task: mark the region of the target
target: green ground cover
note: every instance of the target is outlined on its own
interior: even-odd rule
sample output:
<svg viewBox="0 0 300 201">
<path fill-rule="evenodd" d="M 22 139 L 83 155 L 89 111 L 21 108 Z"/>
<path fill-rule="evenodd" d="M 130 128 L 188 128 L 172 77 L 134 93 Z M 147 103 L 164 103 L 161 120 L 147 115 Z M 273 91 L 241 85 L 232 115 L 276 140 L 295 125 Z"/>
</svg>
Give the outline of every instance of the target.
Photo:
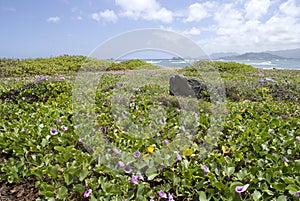
<svg viewBox="0 0 300 201">
<path fill-rule="evenodd" d="M 173 73 L 202 78 L 192 67 L 179 70 L 164 70 L 138 61 L 124 62 L 120 64 L 90 59 L 85 64 L 86 56 L 65 56 L 59 57 L 22 60 L 1 59 L 0 106 L 0 186 L 6 186 L 6 190 L 1 188 L 1 194 L 18 201 L 27 194 L 32 193 L 31 200 L 173 200 L 215 200 L 299 200 L 300 192 L 300 84 L 300 71 L 276 70 L 259 70 L 248 66 L 235 63 L 214 63 L 214 68 L 218 69 L 225 87 L 226 100 L 220 113 L 214 111 L 215 107 L 213 103 L 190 98 L 174 97 L 169 95 L 169 78 Z M 84 103 L 84 96 L 73 97 L 76 78 L 74 72 L 82 70 L 80 66 L 85 66 L 85 71 L 110 70 L 114 71 L 99 74 L 99 82 L 97 86 L 94 110 L 97 130 L 84 136 L 78 133 L 73 104 Z M 26 182 L 32 184 L 32 192 L 21 193 L 12 190 Z M 259 84 L 262 78 L 273 78 L 278 82 L 265 85 Z M 183 143 L 178 134 L 187 130 L 189 143 Z M 110 144 L 114 149 L 99 146 L 98 142 Z M 121 112 L 126 110 L 126 117 L 120 121 Z M 151 157 L 155 157 L 156 163 L 151 165 Z M 211 145 L 211 149 L 204 148 Z"/>
</svg>

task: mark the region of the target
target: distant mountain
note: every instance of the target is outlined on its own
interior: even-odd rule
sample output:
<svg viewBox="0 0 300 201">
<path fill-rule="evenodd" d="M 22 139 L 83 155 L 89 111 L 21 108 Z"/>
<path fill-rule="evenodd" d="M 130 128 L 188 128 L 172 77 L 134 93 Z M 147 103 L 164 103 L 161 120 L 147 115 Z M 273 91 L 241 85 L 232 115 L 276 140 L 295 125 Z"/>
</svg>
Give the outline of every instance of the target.
<svg viewBox="0 0 300 201">
<path fill-rule="evenodd" d="M 219 53 L 214 53 L 210 55 L 209 55 L 211 59 L 218 59 L 222 57 L 225 57 L 236 56 L 239 54 L 235 52 L 231 52 L 225 53 L 226 52 L 221 52 Z"/>
<path fill-rule="evenodd" d="M 293 58 L 300 59 L 300 48 L 296 48 L 298 49 L 283 50 L 275 51 L 266 51 L 266 53 L 268 53 L 278 56 L 288 58 Z"/>
<path fill-rule="evenodd" d="M 241 55 L 233 56 L 222 57 L 218 59 L 231 60 L 262 60 L 267 60 L 280 59 L 284 59 L 284 57 L 282 57 L 268 53 L 263 52 L 259 53 L 246 53 Z"/>
</svg>

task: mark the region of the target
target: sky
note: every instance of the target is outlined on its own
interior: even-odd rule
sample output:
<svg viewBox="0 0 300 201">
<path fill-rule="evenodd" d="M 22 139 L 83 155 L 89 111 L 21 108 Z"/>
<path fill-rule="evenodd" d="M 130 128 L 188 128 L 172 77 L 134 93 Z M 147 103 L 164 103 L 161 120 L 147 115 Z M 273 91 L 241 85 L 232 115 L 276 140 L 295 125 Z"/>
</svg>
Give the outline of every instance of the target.
<svg viewBox="0 0 300 201">
<path fill-rule="evenodd" d="M 241 53 L 300 48 L 300 0 L 203 0 L 197 1 L 191 0 L 62 0 L 0 0 L 0 57 L 19 58 L 51 57 L 65 54 L 74 55 L 89 55 L 100 45 L 121 34 L 135 30 L 152 28 L 175 32 L 193 41 L 207 54 L 222 52 L 236 52 Z M 152 57 L 156 57 L 160 54 L 153 53 Z"/>
</svg>

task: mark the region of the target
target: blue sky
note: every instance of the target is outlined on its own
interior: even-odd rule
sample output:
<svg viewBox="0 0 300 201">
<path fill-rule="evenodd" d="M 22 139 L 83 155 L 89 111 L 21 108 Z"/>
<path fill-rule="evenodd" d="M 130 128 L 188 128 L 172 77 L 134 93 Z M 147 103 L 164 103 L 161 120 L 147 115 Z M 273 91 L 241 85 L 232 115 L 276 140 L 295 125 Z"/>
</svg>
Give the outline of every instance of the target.
<svg viewBox="0 0 300 201">
<path fill-rule="evenodd" d="M 88 55 L 100 44 L 115 36 L 132 30 L 148 28 L 158 28 L 176 32 L 194 41 L 208 54 L 219 52 L 244 52 L 300 48 L 300 0 L 225 0 L 211 1 L 205 0 L 201 1 L 189 0 L 73 0 L 53 0 L 49 1 L 33 0 L 0 0 L 0 23 L 1 27 L 0 44 L 0 57 L 26 58 L 31 57 L 47 57 L 65 54 L 76 55 Z"/>
</svg>

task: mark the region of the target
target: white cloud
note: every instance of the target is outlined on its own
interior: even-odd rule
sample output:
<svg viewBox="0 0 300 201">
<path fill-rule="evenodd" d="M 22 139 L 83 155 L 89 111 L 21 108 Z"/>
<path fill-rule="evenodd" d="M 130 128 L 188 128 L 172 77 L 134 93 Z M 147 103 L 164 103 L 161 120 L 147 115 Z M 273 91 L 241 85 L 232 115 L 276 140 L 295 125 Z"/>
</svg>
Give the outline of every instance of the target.
<svg viewBox="0 0 300 201">
<path fill-rule="evenodd" d="M 199 42 L 200 46 L 208 52 L 230 52 L 234 51 L 239 52 L 260 51 L 271 50 L 299 48 L 300 40 L 300 23 L 299 19 L 300 15 L 300 9 L 295 0 L 291 0 L 285 1 L 276 7 L 270 5 L 277 2 L 262 1 L 250 0 L 252 1 L 227 4 L 219 4 L 217 11 L 214 15 L 214 23 L 211 23 L 209 28 L 205 27 L 200 29 L 208 32 L 203 35 L 209 33 L 206 38 L 202 38 Z M 258 2 L 261 7 L 264 3 L 264 8 L 256 7 Z M 256 2 L 256 6 L 252 4 Z M 209 34 L 212 35 L 210 38 Z"/>
<path fill-rule="evenodd" d="M 283 13 L 288 16 L 295 17 L 300 16 L 300 6 L 298 6 L 295 4 L 295 0 L 289 0 L 285 2 L 280 5 L 279 10 Z"/>
<path fill-rule="evenodd" d="M 114 11 L 112 10 L 108 10 L 108 9 L 104 11 L 99 13 L 93 13 L 91 14 L 91 18 L 97 21 L 101 21 L 101 20 L 109 22 L 113 22 L 113 23 L 117 22 L 118 18 Z"/>
<path fill-rule="evenodd" d="M 116 5 L 120 6 L 122 10 L 120 14 L 122 16 L 123 16 L 137 20 L 139 19 L 150 20 L 156 20 L 161 21 L 165 23 L 171 23 L 173 20 L 173 12 L 163 7 L 161 7 L 159 3 L 155 0 L 115 0 Z"/>
<path fill-rule="evenodd" d="M 259 19 L 268 12 L 268 10 L 271 4 L 271 1 L 269 0 L 250 0 L 249 2 L 245 4 L 246 15 L 244 16 L 248 19 Z"/>
<path fill-rule="evenodd" d="M 47 20 L 48 22 L 57 23 L 61 20 L 60 17 L 56 16 L 52 17 L 49 17 Z"/>
<path fill-rule="evenodd" d="M 185 35 L 200 35 L 201 33 L 200 29 L 196 28 L 197 27 L 192 27 L 191 29 L 183 31 L 182 34 Z"/>
<path fill-rule="evenodd" d="M 189 11 L 187 19 L 183 20 L 186 22 L 198 22 L 207 17 L 211 16 L 209 9 L 213 8 L 215 4 L 211 2 L 207 2 L 203 3 L 195 3 L 189 6 Z"/>
</svg>

